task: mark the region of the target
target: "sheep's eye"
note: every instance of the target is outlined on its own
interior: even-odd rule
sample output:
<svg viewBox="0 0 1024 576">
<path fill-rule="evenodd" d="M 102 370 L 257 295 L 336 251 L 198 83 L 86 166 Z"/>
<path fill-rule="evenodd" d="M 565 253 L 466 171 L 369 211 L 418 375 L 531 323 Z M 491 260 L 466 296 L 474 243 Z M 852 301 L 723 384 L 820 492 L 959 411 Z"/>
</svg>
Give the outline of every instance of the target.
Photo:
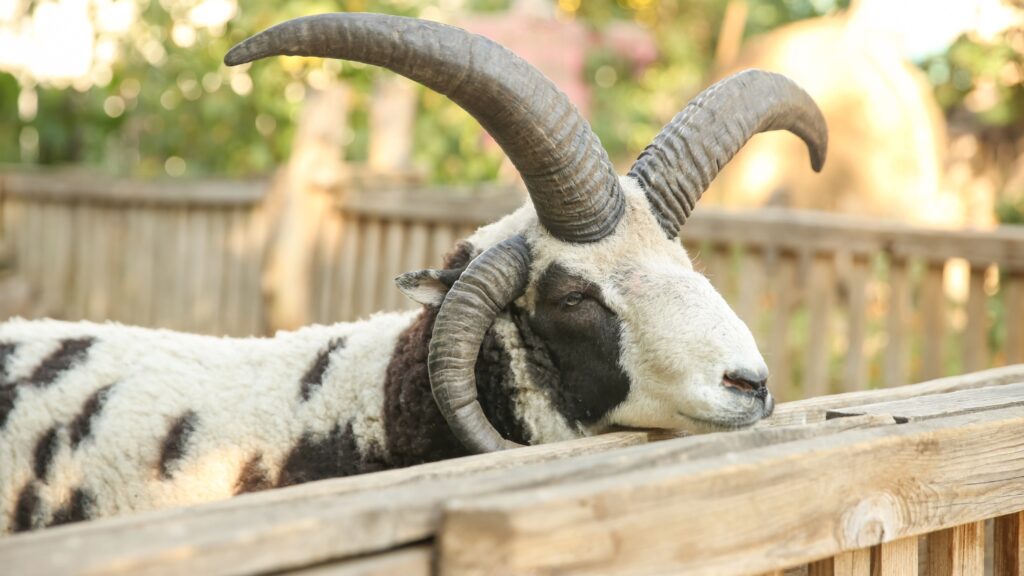
<svg viewBox="0 0 1024 576">
<path fill-rule="evenodd" d="M 563 297 L 563 304 L 568 307 L 572 307 L 577 305 L 584 300 L 585 296 L 579 292 L 572 292 Z"/>
</svg>

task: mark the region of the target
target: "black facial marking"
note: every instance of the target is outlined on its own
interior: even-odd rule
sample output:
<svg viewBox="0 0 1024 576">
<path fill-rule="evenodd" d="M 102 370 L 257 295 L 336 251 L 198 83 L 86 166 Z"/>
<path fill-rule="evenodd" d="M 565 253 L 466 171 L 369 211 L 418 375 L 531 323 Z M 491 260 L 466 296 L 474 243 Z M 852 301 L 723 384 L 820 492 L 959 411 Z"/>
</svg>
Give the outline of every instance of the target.
<svg viewBox="0 0 1024 576">
<path fill-rule="evenodd" d="M 21 532 L 30 530 L 34 527 L 40 502 L 39 496 L 34 482 L 30 482 L 23 487 L 18 496 L 13 516 L 13 520 L 12 524 L 14 532 Z"/>
<path fill-rule="evenodd" d="M 559 264 L 552 264 L 541 276 L 537 284 L 537 297 L 536 308 L 529 320 L 529 327 L 544 343 L 559 374 L 559 385 L 550 391 L 555 408 L 570 420 L 586 423 L 595 422 L 625 399 L 629 390 L 629 379 L 619 364 L 620 354 L 621 320 L 603 304 L 600 288 L 587 280 L 571 274 Z"/>
<path fill-rule="evenodd" d="M 314 392 L 321 387 L 323 383 L 323 379 L 330 362 L 330 357 L 333 352 L 344 347 L 346 342 L 344 338 L 337 338 L 330 341 L 326 347 L 320 351 L 316 359 L 301 379 L 300 396 L 303 401 L 308 401 Z"/>
<path fill-rule="evenodd" d="M 197 428 L 198 422 L 198 417 L 196 413 L 190 410 L 175 419 L 163 441 L 160 458 L 158 465 L 160 476 L 165 479 L 170 479 L 174 472 L 173 467 L 186 453 L 188 441 Z"/>
<path fill-rule="evenodd" d="M 38 479 L 45 482 L 57 452 L 59 445 L 58 427 L 53 426 L 38 438 L 34 449 L 33 470 Z"/>
<path fill-rule="evenodd" d="M 304 434 L 285 459 L 277 482 L 277 486 L 288 486 L 327 478 L 340 477 L 382 470 L 385 467 L 379 457 L 373 454 L 361 454 L 357 446 L 351 422 L 344 427 L 337 423 L 327 435 L 308 433 Z"/>
<path fill-rule="evenodd" d="M 234 495 L 265 490 L 273 487 L 269 472 L 263 462 L 262 454 L 257 454 L 251 458 L 244 464 L 242 469 L 235 484 L 234 491 Z"/>
<path fill-rule="evenodd" d="M 107 385 L 95 391 L 86 401 L 83 405 L 81 412 L 74 418 L 70 425 L 70 440 L 72 448 L 77 448 L 79 444 L 91 434 L 94 421 L 98 418 L 108 398 L 113 385 Z"/>
<path fill-rule="evenodd" d="M 17 344 L 4 342 L 0 344 L 0 388 L 12 383 L 8 371 L 8 364 L 15 352 Z"/>
<path fill-rule="evenodd" d="M 49 526 L 54 526 L 83 521 L 91 519 L 94 515 L 95 499 L 92 494 L 80 487 L 72 491 L 71 495 L 67 502 L 55 512 Z"/>
<path fill-rule="evenodd" d="M 55 382 L 61 375 L 86 357 L 89 349 L 96 340 L 90 337 L 62 340 L 59 347 L 41 362 L 25 381 L 26 384 L 41 387 L 49 386 Z"/>
</svg>

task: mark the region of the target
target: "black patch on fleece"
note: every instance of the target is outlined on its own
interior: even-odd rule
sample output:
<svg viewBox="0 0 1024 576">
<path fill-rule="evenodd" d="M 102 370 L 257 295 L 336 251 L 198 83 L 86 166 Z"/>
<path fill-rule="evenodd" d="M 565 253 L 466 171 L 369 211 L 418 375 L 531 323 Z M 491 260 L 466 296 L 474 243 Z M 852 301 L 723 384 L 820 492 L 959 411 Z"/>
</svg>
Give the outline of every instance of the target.
<svg viewBox="0 0 1024 576">
<path fill-rule="evenodd" d="M 433 399 L 427 366 L 428 348 L 439 307 L 426 305 L 421 313 L 399 336 L 386 371 L 383 414 L 386 443 L 386 457 L 389 467 L 401 467 L 462 456 L 469 454 L 452 433 Z M 464 269 L 472 259 L 474 250 L 470 243 L 460 242 L 445 259 L 444 269 Z"/>
<path fill-rule="evenodd" d="M 59 347 L 41 362 L 25 381 L 26 384 L 44 388 L 54 383 L 62 374 L 87 357 L 89 348 L 94 344 L 95 339 L 91 337 L 61 340 Z"/>
<path fill-rule="evenodd" d="M 377 454 L 363 454 L 359 451 L 353 431 L 352 424 L 348 423 L 343 429 L 339 423 L 327 434 L 305 433 L 289 453 L 284 462 L 276 486 L 286 486 L 318 480 L 379 471 L 386 467 Z"/>
<path fill-rule="evenodd" d="M 70 425 L 70 440 L 72 448 L 77 448 L 82 441 L 90 436 L 93 424 L 100 414 L 108 398 L 113 385 L 107 385 L 97 390 L 87 399 L 78 415 L 73 420 Z"/>
<path fill-rule="evenodd" d="M 344 338 L 337 338 L 331 340 L 325 348 L 319 352 L 317 357 L 306 373 L 302 376 L 300 387 L 300 396 L 303 401 L 308 401 L 314 392 L 320 388 L 323 384 L 323 378 L 329 366 L 331 354 L 339 349 L 344 348 L 346 342 Z"/>
<path fill-rule="evenodd" d="M 198 425 L 198 415 L 193 411 L 189 410 L 174 420 L 162 444 L 160 459 L 158 465 L 160 476 L 164 479 L 170 479 L 174 473 L 173 466 L 185 456 L 189 440 L 196 430 Z"/>
<path fill-rule="evenodd" d="M 8 365 L 16 350 L 17 345 L 13 343 L 6 343 L 0 343 L 0 429 L 2 429 L 6 423 L 8 416 L 13 409 L 17 398 L 17 389 L 9 374 L 9 370 Z"/>
<path fill-rule="evenodd" d="M 31 481 L 23 487 L 18 496 L 15 507 L 12 520 L 12 526 L 13 532 L 24 532 L 32 529 L 37 521 L 39 505 L 41 501 L 36 488 L 35 482 Z"/>
<path fill-rule="evenodd" d="M 234 495 L 265 490 L 273 487 L 269 472 L 263 462 L 262 454 L 257 454 L 248 460 L 244 465 L 235 483 L 234 491 Z"/>
<path fill-rule="evenodd" d="M 8 365 L 9 361 L 13 356 L 17 347 L 17 345 L 13 343 L 5 342 L 0 344 L 0 387 L 2 387 L 12 383 L 8 373 Z"/>
<path fill-rule="evenodd" d="M 0 431 L 5 425 L 10 413 L 13 411 L 17 398 L 18 390 L 16 386 L 8 384 L 9 385 L 0 385 Z"/>
<path fill-rule="evenodd" d="M 72 491 L 71 495 L 67 502 L 60 508 L 55 513 L 48 526 L 55 526 L 88 520 L 92 518 L 94 514 L 95 499 L 92 494 L 80 487 Z"/>
<path fill-rule="evenodd" d="M 45 482 L 59 447 L 59 442 L 58 427 L 54 426 L 49 429 L 37 439 L 33 454 L 33 471 L 38 479 Z"/>
</svg>

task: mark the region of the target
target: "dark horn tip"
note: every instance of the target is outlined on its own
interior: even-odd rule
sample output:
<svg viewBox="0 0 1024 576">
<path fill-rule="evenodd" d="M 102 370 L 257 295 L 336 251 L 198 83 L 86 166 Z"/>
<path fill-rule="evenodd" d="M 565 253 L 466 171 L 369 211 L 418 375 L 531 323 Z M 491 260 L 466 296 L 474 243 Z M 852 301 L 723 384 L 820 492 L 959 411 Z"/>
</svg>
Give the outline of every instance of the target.
<svg viewBox="0 0 1024 576">
<path fill-rule="evenodd" d="M 249 62 L 255 59 L 249 52 L 246 46 L 246 42 L 243 41 L 230 49 L 223 59 L 224 64 L 228 66 L 235 66 Z"/>
</svg>

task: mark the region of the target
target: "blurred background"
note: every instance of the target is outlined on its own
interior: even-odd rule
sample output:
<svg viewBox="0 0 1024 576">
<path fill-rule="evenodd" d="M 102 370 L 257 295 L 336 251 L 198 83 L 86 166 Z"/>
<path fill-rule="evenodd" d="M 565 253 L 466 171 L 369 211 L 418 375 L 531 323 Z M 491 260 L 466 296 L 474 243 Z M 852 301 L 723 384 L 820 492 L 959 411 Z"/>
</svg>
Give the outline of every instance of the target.
<svg viewBox="0 0 1024 576">
<path fill-rule="evenodd" d="M 515 172 L 475 121 L 445 98 L 385 71 L 355 63 L 290 57 L 228 69 L 220 61 L 232 44 L 285 18 L 330 11 L 371 11 L 441 20 L 493 38 L 532 62 L 561 87 L 588 117 L 621 173 L 689 98 L 720 77 L 749 66 L 779 71 L 799 81 L 822 107 L 830 127 L 830 155 L 823 174 L 813 174 L 798 140 L 786 134 L 758 135 L 719 176 L 685 238 L 693 256 L 754 329 L 783 385 L 797 395 L 889 384 L 1024 359 L 1024 233 L 1010 225 L 1024 222 L 1024 5 L 998 0 L 363 0 L 269 2 L 252 0 L 0 0 L 0 271 L 0 314 L 118 321 L 220 334 L 261 334 L 314 321 L 352 320 L 378 310 L 408 307 L 389 281 L 398 272 L 431 265 L 462 236 L 512 210 L 523 199 Z"/>
</svg>

